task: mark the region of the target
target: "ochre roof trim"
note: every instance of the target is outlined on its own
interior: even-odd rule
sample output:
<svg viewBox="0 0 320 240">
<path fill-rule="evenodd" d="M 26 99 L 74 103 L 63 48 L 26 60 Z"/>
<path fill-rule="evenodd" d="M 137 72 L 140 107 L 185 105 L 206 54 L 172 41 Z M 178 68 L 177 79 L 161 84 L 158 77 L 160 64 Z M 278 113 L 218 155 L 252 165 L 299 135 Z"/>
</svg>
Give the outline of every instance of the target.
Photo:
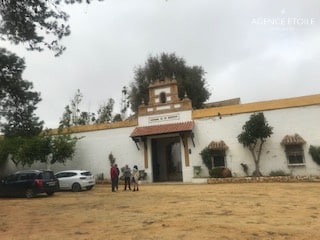
<svg viewBox="0 0 320 240">
<path fill-rule="evenodd" d="M 244 104 L 239 104 L 227 106 L 193 110 L 192 114 L 192 118 L 195 119 L 218 116 L 228 115 L 232 114 L 249 113 L 272 110 L 299 107 L 314 105 L 320 105 L 320 93 L 315 95 L 311 95 L 291 98 L 281 99 L 266 101 L 256 102 Z"/>
<path fill-rule="evenodd" d="M 130 121 L 122 121 L 110 123 L 105 123 L 89 125 L 85 125 L 73 126 L 69 128 L 64 128 L 62 132 L 63 133 L 79 133 L 86 132 L 103 130 L 110 129 L 122 128 L 129 127 L 134 127 L 138 125 L 138 121 L 136 120 L 132 120 Z M 50 130 L 50 132 L 52 135 L 58 134 L 58 129 L 54 129 Z"/>
<path fill-rule="evenodd" d="M 225 115 L 255 112 L 271 110 L 298 107 L 308 106 L 315 105 L 320 105 L 320 93 L 315 95 L 311 95 L 299 97 L 282 99 L 266 101 L 232 105 L 221 107 L 217 107 L 202 109 L 192 110 L 192 119 L 197 119 L 209 117 L 214 117 L 218 116 L 222 117 Z M 63 133 L 67 133 L 69 130 L 73 133 L 77 133 L 110 129 L 130 127 L 134 127 L 138 125 L 138 121 L 136 119 L 134 120 L 112 123 L 108 123 L 89 125 L 79 126 L 75 126 L 68 129 L 64 129 Z M 52 129 L 50 133 L 53 134 L 58 134 L 58 129 Z"/>
<path fill-rule="evenodd" d="M 294 134 L 296 135 L 286 135 L 281 142 L 281 144 L 286 145 L 293 145 L 300 144 L 304 144 L 307 142 L 298 134 Z"/>
<path fill-rule="evenodd" d="M 131 134 L 130 137 L 134 138 L 135 137 L 145 136 L 156 135 L 171 133 L 181 132 L 192 131 L 194 125 L 194 121 L 190 121 L 186 122 L 176 123 L 171 124 L 167 124 L 148 126 L 140 127 L 136 127 Z"/>
</svg>

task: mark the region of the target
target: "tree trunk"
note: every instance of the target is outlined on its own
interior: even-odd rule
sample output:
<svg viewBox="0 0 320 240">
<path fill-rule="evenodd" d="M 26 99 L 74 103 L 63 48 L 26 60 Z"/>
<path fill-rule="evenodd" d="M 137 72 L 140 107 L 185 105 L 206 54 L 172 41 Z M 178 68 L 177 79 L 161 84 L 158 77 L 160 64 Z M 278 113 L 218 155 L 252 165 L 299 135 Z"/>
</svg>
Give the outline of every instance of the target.
<svg viewBox="0 0 320 240">
<path fill-rule="evenodd" d="M 262 173 L 260 171 L 259 161 L 255 161 L 255 172 L 254 170 L 253 174 L 254 177 L 258 177 L 262 176 Z"/>
<path fill-rule="evenodd" d="M 253 173 L 252 172 L 252 176 L 257 177 L 262 176 L 261 172 L 260 171 L 259 161 L 260 159 L 260 154 L 261 148 L 258 150 L 260 150 L 258 154 L 258 158 L 256 155 L 254 150 L 255 150 L 254 146 L 253 148 L 250 148 L 250 151 L 253 157 L 253 158 L 255 165 L 255 169 Z"/>
</svg>

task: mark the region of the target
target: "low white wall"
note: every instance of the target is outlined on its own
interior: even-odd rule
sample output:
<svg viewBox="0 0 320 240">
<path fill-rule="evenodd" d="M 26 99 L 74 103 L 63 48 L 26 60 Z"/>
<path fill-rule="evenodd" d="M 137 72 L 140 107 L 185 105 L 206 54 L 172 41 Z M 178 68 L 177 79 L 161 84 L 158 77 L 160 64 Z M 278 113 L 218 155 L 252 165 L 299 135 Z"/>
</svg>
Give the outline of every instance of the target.
<svg viewBox="0 0 320 240">
<path fill-rule="evenodd" d="M 23 167 L 19 166 L 17 169 L 10 161 L 2 171 L 7 174 L 18 170 L 31 168 L 44 169 L 48 168 L 53 170 L 56 172 L 63 170 L 74 169 L 82 169 L 89 170 L 96 176 L 99 174 L 103 173 L 105 178 L 110 178 L 110 162 L 108 157 L 110 153 L 112 153 L 119 168 L 124 167 L 127 163 L 132 170 L 134 165 L 137 165 L 139 169 L 144 169 L 143 148 L 139 152 L 133 140 L 129 137 L 134 128 L 135 127 L 129 127 L 125 128 L 119 128 L 79 133 L 73 134 L 79 137 L 84 137 L 77 142 L 75 155 L 72 160 L 68 160 L 65 164 L 55 164 L 51 165 L 41 164 L 35 164 L 30 167 Z"/>
<path fill-rule="evenodd" d="M 320 168 L 312 159 L 308 151 L 310 145 L 320 146 L 320 126 L 319 122 L 320 116 L 320 106 L 316 105 L 314 106 L 291 108 L 278 110 L 264 111 L 264 114 L 269 125 L 273 127 L 273 135 L 265 143 L 261 157 L 260 169 L 263 174 L 267 176 L 272 171 L 282 170 L 293 175 L 320 175 Z M 103 173 L 106 178 L 110 177 L 109 173 L 110 165 L 108 155 L 112 152 L 120 169 L 127 164 L 132 168 L 135 164 L 140 169 L 144 169 L 144 151 L 142 145 L 139 151 L 130 136 L 135 127 L 126 127 L 79 133 L 74 135 L 85 137 L 78 142 L 75 155 L 73 161 L 67 161 L 65 165 L 61 164 L 55 164 L 51 166 L 47 166 L 44 164 L 33 165 L 32 168 L 51 168 L 54 172 L 67 169 L 86 169 L 91 171 L 95 175 Z M 193 166 L 202 166 L 201 176 L 205 177 L 208 176 L 208 172 L 201 159 L 200 152 L 212 141 L 218 141 L 223 140 L 229 148 L 226 152 L 226 158 L 227 166 L 232 172 L 234 176 L 246 176 L 240 164 L 244 163 L 248 165 L 250 175 L 254 169 L 254 164 L 249 151 L 238 142 L 237 137 L 242 132 L 242 127 L 249 118 L 252 113 L 245 113 L 243 114 L 223 115 L 221 119 L 217 117 L 204 118 L 195 120 L 194 133 L 194 147 L 190 137 L 188 140 L 188 146 L 191 152 L 190 156 L 190 166 L 185 166 L 183 146 L 181 142 L 181 152 L 183 176 L 183 182 L 192 182 L 194 175 Z M 285 135 L 293 135 L 297 133 L 307 142 L 304 146 L 305 165 L 298 167 L 289 167 L 287 161 L 283 146 L 280 144 Z M 152 165 L 150 140 L 149 142 L 148 154 L 149 156 L 148 169 L 145 169 L 148 175 L 147 181 L 152 181 Z M 10 163 L 2 168 L 2 174 L 18 170 Z"/>
<path fill-rule="evenodd" d="M 112 153 L 119 168 L 124 167 L 127 163 L 131 169 L 133 165 L 137 165 L 139 169 L 143 168 L 143 155 L 142 150 L 138 151 L 134 141 L 129 137 L 134 128 L 132 126 L 127 128 L 118 128 L 91 132 L 77 133 L 77 137 L 84 136 L 77 144 L 76 152 L 73 160 L 67 162 L 65 166 L 61 164 L 57 165 L 55 164 L 50 167 L 55 171 L 58 171 L 64 169 L 86 169 L 91 171 L 95 175 L 103 173 L 105 178 L 110 178 L 110 167 L 109 154 Z"/>
<path fill-rule="evenodd" d="M 312 159 L 308 152 L 310 145 L 320 146 L 320 124 L 318 123 L 320 118 L 320 106 L 313 106 L 290 108 L 278 110 L 264 111 L 265 118 L 273 129 L 273 133 L 264 145 L 260 163 L 260 169 L 263 175 L 269 175 L 271 171 L 283 170 L 286 173 L 294 175 L 320 175 L 320 167 Z M 199 154 L 212 141 L 218 141 L 223 140 L 229 148 L 226 152 L 226 158 L 227 166 L 232 172 L 234 176 L 246 176 L 240 164 L 244 163 L 248 165 L 250 174 L 255 170 L 254 163 L 251 155 L 248 149 L 243 147 L 238 141 L 237 137 L 242 131 L 242 126 L 249 120 L 251 113 L 241 114 L 222 116 L 222 118 L 216 117 L 199 119 L 195 120 L 195 148 L 191 147 L 192 154 L 190 156 L 191 162 L 191 166 L 202 166 L 202 175 L 208 176 L 208 172 Z M 293 135 L 297 132 L 306 142 L 304 149 L 305 165 L 297 167 L 288 166 L 284 148 L 280 143 L 286 135 Z"/>
</svg>

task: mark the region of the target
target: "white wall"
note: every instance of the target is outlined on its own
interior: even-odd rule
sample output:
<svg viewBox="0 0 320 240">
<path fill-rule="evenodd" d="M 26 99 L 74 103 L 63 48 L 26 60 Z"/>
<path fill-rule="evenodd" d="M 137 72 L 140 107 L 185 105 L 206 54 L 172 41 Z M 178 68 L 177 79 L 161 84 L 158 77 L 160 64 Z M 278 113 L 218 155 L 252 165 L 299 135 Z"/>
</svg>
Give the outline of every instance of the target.
<svg viewBox="0 0 320 240">
<path fill-rule="evenodd" d="M 77 149 L 73 160 L 67 162 L 66 166 L 60 165 L 52 165 L 52 169 L 56 171 L 63 169 L 88 169 L 95 175 L 103 173 L 106 178 L 110 178 L 110 164 L 108 156 L 112 153 L 119 168 L 120 168 L 128 164 L 132 170 L 133 165 L 137 165 L 139 169 L 143 168 L 143 154 L 142 150 L 138 151 L 134 141 L 129 137 L 134 128 L 132 126 L 127 128 L 119 128 L 81 133 L 75 134 L 79 137 L 84 136 L 77 144 Z"/>
<path fill-rule="evenodd" d="M 6 174 L 14 172 L 21 169 L 27 169 L 32 168 L 41 169 L 50 168 L 56 172 L 58 171 L 72 169 L 81 169 L 90 170 L 95 175 L 103 173 L 105 178 L 110 178 L 110 164 L 108 156 L 111 152 L 116 159 L 119 169 L 127 164 L 132 169 L 134 165 L 137 165 L 139 169 L 144 169 L 143 147 L 139 152 L 133 140 L 129 137 L 134 128 L 135 127 L 129 127 L 125 128 L 120 128 L 78 133 L 73 135 L 83 138 L 77 142 L 75 155 L 72 160 L 68 160 L 65 164 L 54 164 L 50 166 L 46 166 L 46 164 L 36 164 L 30 167 L 27 166 L 23 168 L 22 167 L 16 168 L 10 161 L 4 170 Z"/>
<path fill-rule="evenodd" d="M 319 122 L 320 116 L 320 106 L 309 106 L 307 107 L 290 108 L 278 110 L 264 111 L 265 118 L 273 129 L 273 134 L 265 143 L 261 157 L 260 165 L 260 169 L 263 175 L 269 175 L 271 171 L 281 170 L 294 175 L 320 175 L 320 168 L 312 159 L 308 151 L 310 145 L 320 146 L 320 126 Z M 242 131 L 242 127 L 249 118 L 252 113 L 241 114 L 224 116 L 220 119 L 216 117 L 200 119 L 195 120 L 195 148 L 191 147 L 192 153 L 190 156 L 191 162 L 191 166 L 201 165 L 203 170 L 202 174 L 207 175 L 208 172 L 199 154 L 211 141 L 218 141 L 223 140 L 229 148 L 226 152 L 226 157 L 227 167 L 231 169 L 233 176 L 245 176 L 240 163 L 246 163 L 249 167 L 250 175 L 255 168 L 253 160 L 249 150 L 245 148 L 238 142 L 237 137 Z M 305 166 L 293 167 L 288 167 L 286 156 L 284 151 L 284 147 L 280 144 L 285 135 L 293 135 L 297 133 L 307 142 L 304 146 Z"/>
<path fill-rule="evenodd" d="M 320 175 L 320 168 L 312 159 L 308 152 L 310 145 L 320 146 L 320 105 L 313 106 L 290 108 L 278 110 L 264 111 L 264 114 L 269 125 L 273 127 L 273 135 L 266 142 L 261 156 L 260 167 L 262 174 L 267 175 L 272 171 L 282 170 L 293 175 Z M 129 136 L 135 128 L 133 127 L 109 129 L 90 132 L 77 133 L 76 136 L 85 136 L 78 142 L 76 153 L 72 161 L 67 161 L 66 165 L 60 164 L 55 164 L 49 167 L 55 171 L 67 169 L 86 169 L 91 171 L 95 175 L 103 173 L 105 177 L 110 178 L 109 172 L 110 166 L 108 156 L 111 151 L 116 160 L 116 162 L 121 169 L 127 163 L 132 169 L 133 165 L 138 165 L 138 169 L 144 169 L 144 151 L 142 145 L 139 151 Z M 232 172 L 234 176 L 245 176 L 240 163 L 247 163 L 250 175 L 254 169 L 254 164 L 249 151 L 238 142 L 237 137 L 242 132 L 242 127 L 249 118 L 252 113 L 245 113 L 243 114 L 223 115 L 221 119 L 217 117 L 204 118 L 195 120 L 194 133 L 195 148 L 190 138 L 188 140 L 188 146 L 191 151 L 190 158 L 190 166 L 185 166 L 183 146 L 181 141 L 181 152 L 183 176 L 183 182 L 191 182 L 193 177 L 193 166 L 202 166 L 201 176 L 208 176 L 208 172 L 201 159 L 200 152 L 212 141 L 218 141 L 223 140 L 229 148 L 226 152 L 226 158 L 227 166 Z M 307 142 L 304 146 L 305 160 L 305 166 L 297 167 L 288 167 L 286 157 L 283 146 L 280 143 L 285 135 L 293 135 L 297 133 Z M 149 167 L 146 171 L 148 175 L 147 180 L 152 181 L 151 175 L 152 173 L 151 148 L 150 141 L 148 141 L 149 145 Z M 10 162 L 2 171 L 11 172 L 17 170 Z M 43 168 L 47 168 L 44 164 L 32 167 Z"/>
</svg>

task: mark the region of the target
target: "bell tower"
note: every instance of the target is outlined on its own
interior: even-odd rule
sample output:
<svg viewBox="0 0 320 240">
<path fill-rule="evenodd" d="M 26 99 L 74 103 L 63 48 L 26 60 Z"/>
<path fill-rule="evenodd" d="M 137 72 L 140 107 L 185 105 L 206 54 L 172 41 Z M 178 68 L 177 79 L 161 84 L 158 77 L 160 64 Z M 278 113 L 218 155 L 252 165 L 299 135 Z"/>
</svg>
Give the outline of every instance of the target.
<svg viewBox="0 0 320 240">
<path fill-rule="evenodd" d="M 177 81 L 173 78 L 163 78 L 152 82 L 149 86 L 149 100 L 148 104 L 143 104 L 139 106 L 138 113 L 138 126 L 133 131 L 130 136 L 136 144 L 139 150 L 143 145 L 144 153 L 144 167 L 147 169 L 149 165 L 149 156 L 153 156 L 153 154 L 157 154 L 163 150 L 164 144 L 169 144 L 172 138 L 175 138 L 175 143 L 182 144 L 183 146 L 184 166 L 189 167 L 189 159 L 188 138 L 191 138 L 194 145 L 192 129 L 194 125 L 192 118 L 192 104 L 190 99 L 186 97 L 179 99 Z M 162 166 L 166 166 L 161 170 L 166 170 L 168 166 L 166 165 L 169 160 L 159 153 L 158 157 L 162 159 L 161 162 Z M 152 166 L 157 166 L 156 158 L 152 158 Z M 177 150 L 176 155 L 181 155 L 181 151 Z M 154 146 L 158 145 L 159 149 Z M 152 169 L 156 172 L 156 169 Z M 164 140 L 159 140 L 161 138 Z"/>
<path fill-rule="evenodd" d="M 140 105 L 138 112 L 139 117 L 144 116 L 156 115 L 161 114 L 172 113 L 182 111 L 192 111 L 192 104 L 190 99 L 186 97 L 179 99 L 178 92 L 178 88 L 176 79 L 165 78 L 162 80 L 156 80 L 149 85 L 149 103 Z M 190 120 L 189 118 L 185 120 Z"/>
</svg>

